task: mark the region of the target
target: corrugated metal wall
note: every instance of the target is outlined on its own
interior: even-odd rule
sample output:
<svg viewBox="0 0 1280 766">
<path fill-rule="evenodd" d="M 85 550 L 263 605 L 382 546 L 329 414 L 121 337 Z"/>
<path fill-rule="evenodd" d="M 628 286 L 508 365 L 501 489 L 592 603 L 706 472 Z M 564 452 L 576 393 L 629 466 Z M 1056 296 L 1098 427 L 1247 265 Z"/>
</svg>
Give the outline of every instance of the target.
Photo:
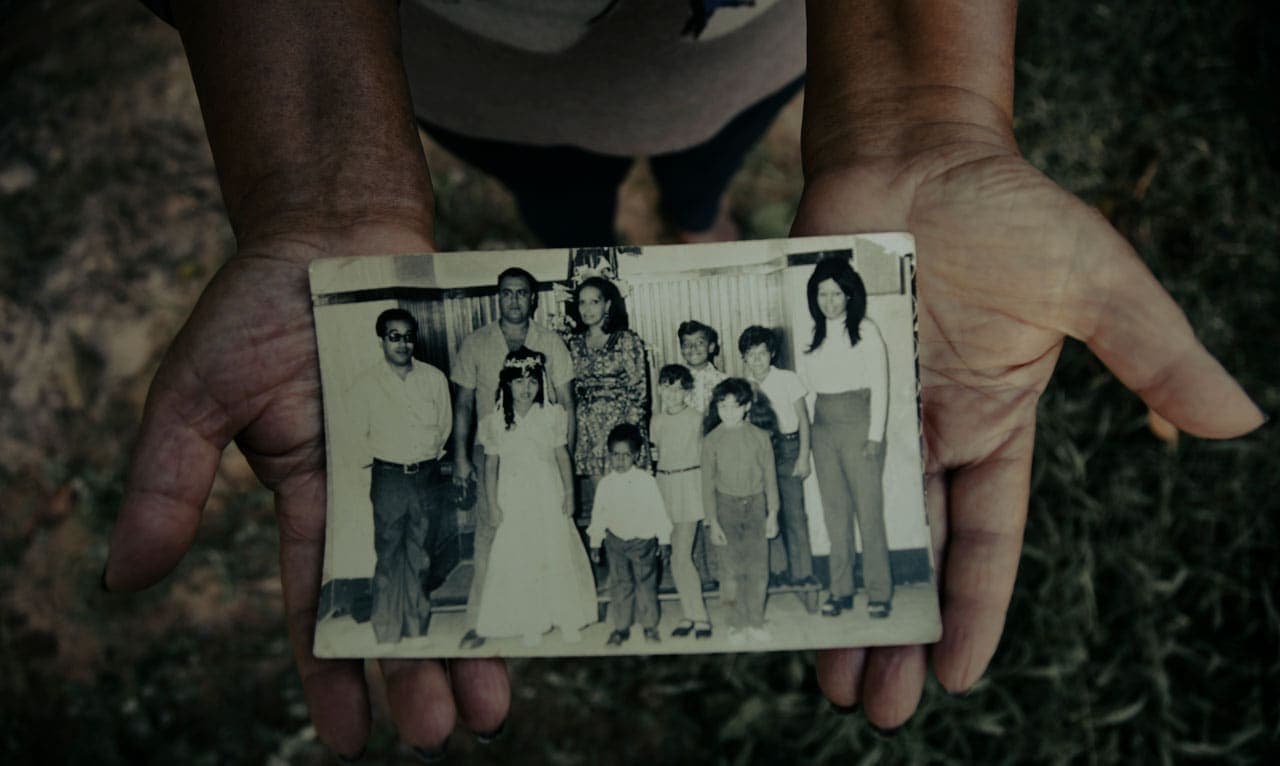
<svg viewBox="0 0 1280 766">
<path fill-rule="evenodd" d="M 648 346 L 652 384 L 656 385 L 658 368 L 669 363 L 682 363 L 676 331 L 681 322 L 692 318 L 714 327 L 720 334 L 721 352 L 716 365 L 733 376 L 744 374 L 736 339 L 747 326 L 758 324 L 778 330 L 785 343 L 779 365 L 790 366 L 793 355 L 783 330 L 782 271 L 741 275 L 720 274 L 669 281 L 644 281 L 631 284 L 626 300 L 632 328 Z M 416 315 L 421 335 L 418 351 L 420 358 L 449 373 L 461 340 L 474 330 L 499 318 L 497 295 L 459 291 L 439 299 L 402 301 L 402 305 Z M 550 289 L 540 292 L 540 306 L 534 321 L 549 325 L 554 292 Z"/>
</svg>

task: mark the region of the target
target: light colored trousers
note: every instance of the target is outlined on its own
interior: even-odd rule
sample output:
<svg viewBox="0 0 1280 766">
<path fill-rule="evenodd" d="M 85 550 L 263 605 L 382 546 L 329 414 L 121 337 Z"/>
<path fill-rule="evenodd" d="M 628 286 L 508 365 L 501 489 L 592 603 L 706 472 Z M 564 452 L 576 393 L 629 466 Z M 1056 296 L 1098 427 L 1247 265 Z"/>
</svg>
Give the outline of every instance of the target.
<svg viewBox="0 0 1280 766">
<path fill-rule="evenodd" d="M 817 475 L 830 547 L 831 595 L 838 598 L 854 595 L 855 523 L 862 542 L 862 578 L 870 601 L 890 602 L 894 594 L 884 516 L 882 479 L 885 453 L 884 442 L 873 456 L 866 455 L 867 436 L 870 419 L 870 390 L 862 389 L 838 394 L 819 394 L 816 398 L 811 451 Z"/>
</svg>

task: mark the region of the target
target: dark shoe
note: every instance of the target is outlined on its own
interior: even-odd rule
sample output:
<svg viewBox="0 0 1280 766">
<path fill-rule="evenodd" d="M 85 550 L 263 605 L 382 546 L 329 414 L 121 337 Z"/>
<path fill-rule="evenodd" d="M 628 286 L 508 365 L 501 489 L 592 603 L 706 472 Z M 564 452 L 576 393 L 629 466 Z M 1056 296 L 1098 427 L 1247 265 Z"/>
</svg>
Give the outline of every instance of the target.
<svg viewBox="0 0 1280 766">
<path fill-rule="evenodd" d="M 852 609 L 853 603 L 853 596 L 839 597 L 829 596 L 827 600 L 821 605 L 821 613 L 823 616 L 834 617 L 840 615 L 842 611 Z"/>
<path fill-rule="evenodd" d="M 643 634 L 644 638 L 647 642 L 656 643 L 660 642 L 660 636 L 656 627 L 654 628 L 643 628 Z"/>
<path fill-rule="evenodd" d="M 709 639 L 712 635 L 712 625 L 708 622 L 700 622 L 695 625 L 695 639 L 699 640 L 704 639 Z"/>
<path fill-rule="evenodd" d="M 885 601 L 873 601 L 868 603 L 868 613 L 871 618 L 876 619 L 883 619 L 890 617 L 891 607 L 891 602 Z"/>
<path fill-rule="evenodd" d="M 629 630 L 614 630 L 607 639 L 606 646 L 621 646 L 629 637 Z"/>
<path fill-rule="evenodd" d="M 687 619 L 681 621 L 671 633 L 671 637 L 676 638 L 684 638 L 691 634 L 694 630 L 695 626 L 693 622 Z"/>
<path fill-rule="evenodd" d="M 477 649 L 481 647 L 485 644 L 485 639 L 479 636 L 476 631 L 473 629 L 468 631 L 461 639 L 459 643 L 459 649 Z"/>
</svg>

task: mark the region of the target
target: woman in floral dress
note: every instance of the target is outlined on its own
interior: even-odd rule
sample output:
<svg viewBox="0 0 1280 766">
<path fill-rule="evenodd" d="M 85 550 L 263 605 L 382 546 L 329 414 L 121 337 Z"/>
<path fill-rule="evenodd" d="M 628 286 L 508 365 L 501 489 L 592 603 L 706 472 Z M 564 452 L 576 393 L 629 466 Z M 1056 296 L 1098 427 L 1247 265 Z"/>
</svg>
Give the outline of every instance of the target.
<svg viewBox="0 0 1280 766">
<path fill-rule="evenodd" d="M 624 422 L 638 426 L 646 438 L 637 465 L 647 469 L 649 465 L 647 426 L 649 418 L 649 392 L 645 343 L 631 330 L 624 300 L 614 283 L 600 277 L 588 277 L 576 287 L 574 304 L 576 328 L 568 343 L 575 370 L 574 388 L 577 424 L 574 454 L 575 474 L 587 477 L 591 496 L 600 478 L 607 472 L 608 455 L 607 436 L 613 427 Z"/>
</svg>

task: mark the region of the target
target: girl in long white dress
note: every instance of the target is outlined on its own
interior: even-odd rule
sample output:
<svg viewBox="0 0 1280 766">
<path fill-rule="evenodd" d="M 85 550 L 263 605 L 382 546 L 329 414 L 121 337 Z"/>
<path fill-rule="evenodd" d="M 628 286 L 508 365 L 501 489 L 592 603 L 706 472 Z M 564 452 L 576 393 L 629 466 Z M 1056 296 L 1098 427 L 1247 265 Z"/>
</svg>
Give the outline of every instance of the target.
<svg viewBox="0 0 1280 766">
<path fill-rule="evenodd" d="M 497 523 L 477 617 L 477 633 L 484 637 L 522 636 L 527 645 L 536 645 L 551 628 L 559 627 L 564 641 L 577 642 L 580 628 L 598 620 L 596 588 L 588 557 L 573 522 L 572 472 L 566 447 L 567 415 L 560 405 L 544 403 L 544 355 L 522 347 L 508 354 L 500 375 L 501 405 L 479 423 L 478 437 L 486 453 L 486 482 Z"/>
</svg>

